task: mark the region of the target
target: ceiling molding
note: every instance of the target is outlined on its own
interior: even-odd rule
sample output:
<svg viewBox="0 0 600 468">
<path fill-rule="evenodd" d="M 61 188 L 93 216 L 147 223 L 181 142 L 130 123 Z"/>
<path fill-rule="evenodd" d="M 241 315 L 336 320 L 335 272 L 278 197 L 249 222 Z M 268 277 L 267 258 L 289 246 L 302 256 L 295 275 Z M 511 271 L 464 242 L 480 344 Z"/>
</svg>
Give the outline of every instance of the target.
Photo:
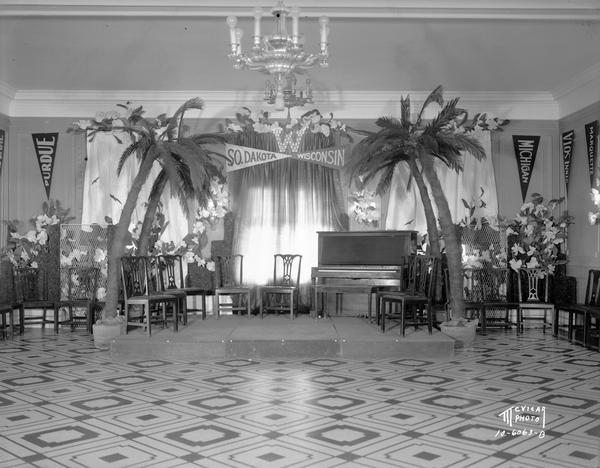
<svg viewBox="0 0 600 468">
<path fill-rule="evenodd" d="M 204 99 L 205 107 L 196 117 L 222 119 L 233 116 L 243 105 L 254 110 L 264 109 L 271 112 L 275 118 L 285 118 L 286 111 L 275 113 L 263 100 L 263 94 L 253 91 L 109 91 L 96 91 L 92 90 L 72 91 L 43 90 L 29 91 L 17 91 L 10 105 L 10 112 L 5 113 L 11 117 L 57 117 L 88 118 L 97 112 L 114 109 L 116 104 L 131 101 L 144 107 L 148 115 L 171 114 L 185 101 L 196 96 Z M 429 93 L 423 92 L 401 92 L 397 91 L 381 92 L 347 91 L 343 92 L 315 92 L 315 104 L 301 108 L 293 108 L 292 115 L 297 116 L 313 107 L 324 113 L 332 112 L 337 119 L 375 119 L 381 116 L 398 116 L 400 112 L 399 104 L 401 96 L 410 95 L 414 108 L 419 108 Z M 460 105 L 471 113 L 484 112 L 502 118 L 515 119 L 558 120 L 558 106 L 551 93 L 505 92 L 465 92 L 445 91 L 446 98 L 460 97 Z"/>
<path fill-rule="evenodd" d="M 585 107 L 591 103 L 600 101 L 600 62 L 586 69 L 563 84 L 553 90 L 552 94 L 557 102 L 559 107 L 559 117 L 563 118 Z"/>
<path fill-rule="evenodd" d="M 571 0 L 567 3 L 563 0 L 504 0 L 500 2 L 483 2 L 477 0 L 371 0 L 367 2 L 363 0 L 291 0 L 287 4 L 293 3 L 301 8 L 303 16 L 319 16 L 324 15 L 334 18 L 399 18 L 422 19 L 474 19 L 557 20 L 570 21 L 574 20 L 595 21 L 600 20 L 600 6 L 598 0 Z M 33 0 L 29 1 L 15 0 L 0 0 L 0 16 L 106 16 L 215 17 L 224 17 L 233 14 L 251 17 L 254 4 L 243 0 L 174 0 L 167 2 L 160 0 Z M 266 12 L 275 5 L 275 0 L 265 0 L 260 2 Z"/>
</svg>

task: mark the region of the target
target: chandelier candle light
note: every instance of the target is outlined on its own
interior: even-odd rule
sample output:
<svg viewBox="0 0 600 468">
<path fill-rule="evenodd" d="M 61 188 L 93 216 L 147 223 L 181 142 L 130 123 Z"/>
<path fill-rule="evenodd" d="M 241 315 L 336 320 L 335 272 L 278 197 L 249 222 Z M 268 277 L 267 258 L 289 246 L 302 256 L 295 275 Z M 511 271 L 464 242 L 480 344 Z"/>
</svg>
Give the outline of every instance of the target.
<svg viewBox="0 0 600 468">
<path fill-rule="evenodd" d="M 275 29 L 271 35 L 261 36 L 261 18 L 263 13 L 260 7 L 254 8 L 254 36 L 252 51 L 248 54 L 243 54 L 241 41 L 243 34 L 243 30 L 237 27 L 237 19 L 234 15 L 227 17 L 227 23 L 230 29 L 230 50 L 229 57 L 233 60 L 235 69 L 247 69 L 264 73 L 273 76 L 273 82 L 266 80 L 264 100 L 271 104 L 275 104 L 276 111 L 297 106 L 302 106 L 306 103 L 312 103 L 312 91 L 309 78 L 306 82 L 305 90 L 298 90 L 296 86 L 297 81 L 295 73 L 303 73 L 310 68 L 318 61 L 321 67 L 328 67 L 328 47 L 329 19 L 325 17 L 319 17 L 320 31 L 320 52 L 315 54 L 309 54 L 304 51 L 303 38 L 299 33 L 299 18 L 300 12 L 297 7 L 290 9 L 284 5 L 283 1 L 279 1 L 271 11 L 275 19 Z M 292 35 L 287 33 L 286 24 L 288 15 L 292 20 Z"/>
</svg>

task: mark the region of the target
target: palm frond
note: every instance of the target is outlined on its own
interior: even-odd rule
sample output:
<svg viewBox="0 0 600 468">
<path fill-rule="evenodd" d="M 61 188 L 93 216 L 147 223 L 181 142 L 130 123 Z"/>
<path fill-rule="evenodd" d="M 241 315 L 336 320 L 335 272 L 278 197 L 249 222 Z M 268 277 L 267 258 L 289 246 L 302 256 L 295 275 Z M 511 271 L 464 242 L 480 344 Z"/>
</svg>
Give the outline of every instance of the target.
<svg viewBox="0 0 600 468">
<path fill-rule="evenodd" d="M 176 128 L 180 127 L 182 121 L 185 113 L 186 112 L 191 109 L 202 110 L 204 106 L 203 100 L 197 97 L 190 99 L 180 106 L 169 120 L 169 123 L 166 130 L 167 137 L 169 141 L 172 141 L 174 137 L 174 133 Z M 178 134 L 178 138 L 179 137 L 183 136 Z"/>
<path fill-rule="evenodd" d="M 394 171 L 397 164 L 393 162 L 389 162 L 389 163 L 383 166 L 380 171 L 381 172 L 381 176 L 376 187 L 376 192 L 379 196 L 389 191 L 393 179 Z"/>
<path fill-rule="evenodd" d="M 134 141 L 123 151 L 118 162 L 117 169 L 117 175 L 120 175 L 123 167 L 129 157 L 134 153 L 138 153 L 138 159 L 142 156 L 143 152 L 148 151 L 142 148 L 144 143 L 143 139 L 139 139 Z"/>
<path fill-rule="evenodd" d="M 417 127 L 421 125 L 422 119 L 424 112 L 428 106 L 432 103 L 436 102 L 439 106 L 443 106 L 444 101 L 443 98 L 443 86 L 439 85 L 431 92 L 424 102 L 419 113 L 415 124 Z"/>
<path fill-rule="evenodd" d="M 401 123 L 402 127 L 408 129 L 411 123 L 410 120 L 411 105 L 410 100 L 410 96 L 405 97 L 401 97 L 400 103 L 401 105 Z"/>
<path fill-rule="evenodd" d="M 390 129 L 395 129 L 403 127 L 401 123 L 397 118 L 393 117 L 387 116 L 385 117 L 381 117 L 376 120 L 375 123 L 378 127 Z"/>
<path fill-rule="evenodd" d="M 435 134 L 441 130 L 444 127 L 450 124 L 454 120 L 461 116 L 465 111 L 462 109 L 456 107 L 460 98 L 454 98 L 446 103 L 436 117 L 426 126 L 425 133 L 431 134 Z"/>
</svg>

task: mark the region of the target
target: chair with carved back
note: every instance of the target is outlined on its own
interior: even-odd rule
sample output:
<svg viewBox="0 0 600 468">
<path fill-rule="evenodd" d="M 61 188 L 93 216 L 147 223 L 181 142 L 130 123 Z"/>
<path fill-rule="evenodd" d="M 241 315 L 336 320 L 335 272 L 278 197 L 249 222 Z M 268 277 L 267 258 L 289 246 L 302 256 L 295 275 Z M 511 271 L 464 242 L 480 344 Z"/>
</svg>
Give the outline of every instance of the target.
<svg viewBox="0 0 600 468">
<path fill-rule="evenodd" d="M 243 284 L 243 255 L 237 254 L 226 256 L 217 256 L 215 260 L 216 286 L 214 300 L 214 310 L 217 316 L 221 316 L 221 312 L 228 311 L 234 314 L 245 312 L 250 317 L 250 288 Z M 231 301 L 222 302 L 223 297 L 230 297 Z"/>
<path fill-rule="evenodd" d="M 555 305 L 549 301 L 550 293 L 550 274 L 545 268 L 520 268 L 517 273 L 518 306 L 516 319 L 517 333 L 523 332 L 525 321 L 538 321 L 542 323 L 543 332 L 545 333 L 546 326 L 552 326 L 550 319 L 554 318 Z"/>
<path fill-rule="evenodd" d="M 58 323 L 58 317 L 60 308 L 66 308 L 68 312 L 68 319 L 63 322 L 71 324 L 71 331 L 75 328 L 73 309 L 85 310 L 86 330 L 92 334 L 95 310 L 97 306 L 97 294 L 100 271 L 99 267 L 90 266 L 80 267 L 76 266 L 68 268 L 68 281 L 66 298 L 56 301 L 55 306 L 55 323 Z"/>
<path fill-rule="evenodd" d="M 566 304 L 557 304 L 555 309 L 553 321 L 553 335 L 558 336 L 560 329 L 566 326 L 561 324 L 562 313 L 566 313 L 567 317 L 567 337 L 570 342 L 578 342 L 586 346 L 588 345 L 589 332 L 592 328 L 593 321 L 592 317 L 600 311 L 600 270 L 594 269 L 589 269 L 584 303 L 564 305 Z"/>
<path fill-rule="evenodd" d="M 187 325 L 187 296 L 186 292 L 180 289 L 174 288 L 167 290 L 170 280 L 174 285 L 174 277 L 169 278 L 169 273 L 168 268 L 162 260 L 160 256 L 148 256 L 151 287 L 151 291 L 154 293 L 161 293 L 171 295 L 176 297 L 178 305 L 178 319 L 183 325 Z M 170 266 L 175 266 L 172 262 Z"/>
<path fill-rule="evenodd" d="M 258 287 L 259 308 L 261 319 L 264 312 L 273 311 L 278 313 L 283 312 L 288 312 L 293 320 L 295 311 L 297 312 L 299 300 L 299 287 L 302 256 L 297 254 L 274 254 L 273 279 L 272 284 Z"/>
<path fill-rule="evenodd" d="M 507 268 L 495 267 L 481 267 L 479 268 L 465 268 L 463 272 L 464 276 L 464 295 L 465 317 L 468 321 L 479 320 L 480 333 L 486 336 L 488 327 L 496 327 L 509 328 L 513 325 L 512 318 L 512 311 L 516 311 L 518 317 L 519 302 L 510 300 L 511 273 Z M 444 278 L 448 298 L 447 306 L 449 307 L 451 299 L 448 274 L 448 270 L 444 269 Z"/>
<path fill-rule="evenodd" d="M 13 267 L 13 280 L 16 302 L 14 307 L 19 309 L 19 314 L 21 318 L 21 324 L 20 331 L 22 332 L 24 326 L 29 323 L 41 324 L 43 329 L 47 323 L 53 323 L 57 332 L 59 323 L 53 319 L 48 319 L 47 316 L 48 311 L 54 311 L 55 307 L 55 302 L 49 297 L 45 271 L 44 269 L 29 267 Z M 31 315 L 25 314 L 25 310 L 42 310 L 41 315 Z"/>
<path fill-rule="evenodd" d="M 427 325 L 428 331 L 431 335 L 433 327 L 433 304 L 435 299 L 437 272 L 441 260 L 435 256 L 415 256 L 411 272 L 412 278 L 408 280 L 412 287 L 404 292 L 385 292 L 381 293 L 380 318 L 381 331 L 386 332 L 386 322 L 393 320 L 399 322 L 403 337 L 408 326 L 414 326 L 416 330 L 419 325 Z"/>
<path fill-rule="evenodd" d="M 181 255 L 160 255 L 158 258 L 158 264 L 160 273 L 159 277 L 161 282 L 161 289 L 166 293 L 171 294 L 175 291 L 181 291 L 186 295 L 182 305 L 182 313 L 183 323 L 187 325 L 187 297 L 191 297 L 200 296 L 202 307 L 201 311 L 203 321 L 206 317 L 206 296 L 213 293 L 212 291 L 202 288 L 191 286 L 186 286 L 183 270 L 183 263 Z"/>
<path fill-rule="evenodd" d="M 138 256 L 120 258 L 122 282 L 124 297 L 124 311 L 126 326 L 126 333 L 129 326 L 141 327 L 145 329 L 148 336 L 151 336 L 151 328 L 153 320 L 157 317 L 163 326 L 167 324 L 168 307 L 172 312 L 173 331 L 178 331 L 179 301 L 176 296 L 157 292 L 155 282 L 151 279 L 150 262 L 147 257 Z M 141 314 L 136 321 L 131 309 L 135 307 L 141 307 Z"/>
</svg>

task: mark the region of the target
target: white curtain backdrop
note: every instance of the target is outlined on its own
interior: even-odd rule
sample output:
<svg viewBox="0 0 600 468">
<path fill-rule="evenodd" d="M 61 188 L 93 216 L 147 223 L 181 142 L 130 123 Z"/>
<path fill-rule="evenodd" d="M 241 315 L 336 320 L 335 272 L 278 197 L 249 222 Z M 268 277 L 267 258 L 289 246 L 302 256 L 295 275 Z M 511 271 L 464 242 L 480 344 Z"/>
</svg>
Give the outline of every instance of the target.
<svg viewBox="0 0 600 468">
<path fill-rule="evenodd" d="M 127 134 L 118 134 L 119 139 L 124 143 L 119 143 L 111 133 L 98 133 L 91 142 L 87 142 L 87 161 L 84 179 L 82 214 L 82 224 L 105 224 L 105 216 L 109 216 L 115 224 L 118 222 L 122 208 L 139 166 L 137 159 L 132 155 L 125 164 L 119 177 L 117 171 L 118 162 L 125 148 L 129 145 L 130 140 Z M 162 198 L 164 214 L 169 223 L 162 237 L 166 241 L 172 240 L 177 244 L 188 232 L 188 222 L 181 209 L 179 202 L 170 196 L 170 191 L 168 183 Z M 151 174 L 141 191 L 136 209 L 132 217 L 132 225 L 143 220 L 145 211 L 144 204 L 147 200 L 154 179 L 161 170 L 156 162 Z"/>
<path fill-rule="evenodd" d="M 495 217 L 498 213 L 498 207 L 496 187 L 493 164 L 491 157 L 491 138 L 489 132 L 481 132 L 478 137 L 486 153 L 487 157 L 479 163 L 470 153 L 463 156 L 463 171 L 459 173 L 449 168 L 439 161 L 435 163 L 437 173 L 447 198 L 455 223 L 467 215 L 467 210 L 462 201 L 463 198 L 471 205 L 478 201 L 483 187 L 484 193 L 482 199 L 488 205 L 479 211 L 482 216 Z M 390 195 L 385 228 L 389 230 L 416 230 L 421 233 L 427 233 L 426 222 L 419 193 L 413 180 L 408 190 L 409 172 L 408 165 L 402 164 L 397 166 L 396 170 L 390 189 Z"/>
</svg>

